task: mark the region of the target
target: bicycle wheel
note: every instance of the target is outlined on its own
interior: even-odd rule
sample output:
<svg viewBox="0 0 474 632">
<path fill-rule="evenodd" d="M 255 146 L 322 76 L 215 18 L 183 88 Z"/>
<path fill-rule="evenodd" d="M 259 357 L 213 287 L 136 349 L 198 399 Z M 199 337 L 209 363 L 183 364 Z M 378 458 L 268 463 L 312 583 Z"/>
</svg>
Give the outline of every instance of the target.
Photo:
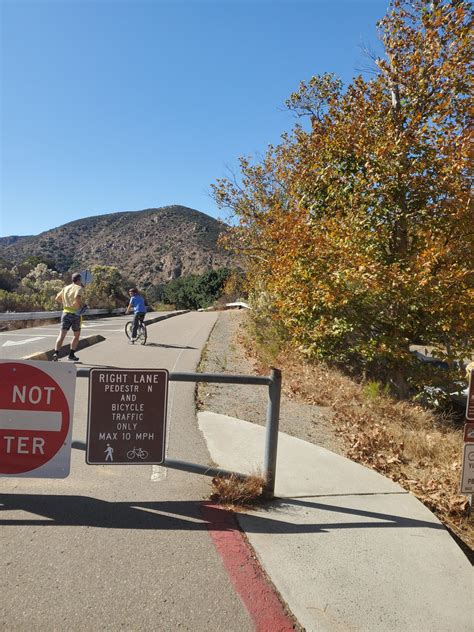
<svg viewBox="0 0 474 632">
<path fill-rule="evenodd" d="M 128 339 L 131 340 L 132 335 L 133 321 L 130 321 L 126 323 L 125 328 L 125 333 Z"/>
<path fill-rule="evenodd" d="M 146 326 L 142 323 L 141 323 L 138 330 L 137 335 L 137 339 L 140 344 L 145 345 L 147 340 L 147 333 Z"/>
</svg>

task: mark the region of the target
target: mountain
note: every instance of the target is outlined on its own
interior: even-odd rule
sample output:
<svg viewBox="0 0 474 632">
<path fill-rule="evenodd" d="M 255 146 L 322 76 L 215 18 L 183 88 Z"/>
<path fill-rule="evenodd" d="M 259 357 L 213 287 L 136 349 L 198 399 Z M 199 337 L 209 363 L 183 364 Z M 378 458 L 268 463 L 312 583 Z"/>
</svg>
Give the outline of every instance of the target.
<svg viewBox="0 0 474 632">
<path fill-rule="evenodd" d="M 9 236 L 1 238 L 0 239 L 0 246 L 7 246 L 16 243 L 21 240 L 28 239 L 29 236 Z"/>
<path fill-rule="evenodd" d="M 94 216 L 74 221 L 35 236 L 0 238 L 0 257 L 18 264 L 31 255 L 38 255 L 54 262 L 58 270 L 62 272 L 87 268 L 94 264 L 115 266 L 126 276 L 138 284 L 143 285 L 155 284 L 192 273 L 200 274 L 211 269 L 236 266 L 235 258 L 217 246 L 217 238 L 226 227 L 223 223 L 199 211 L 179 205 L 158 208 Z"/>
</svg>

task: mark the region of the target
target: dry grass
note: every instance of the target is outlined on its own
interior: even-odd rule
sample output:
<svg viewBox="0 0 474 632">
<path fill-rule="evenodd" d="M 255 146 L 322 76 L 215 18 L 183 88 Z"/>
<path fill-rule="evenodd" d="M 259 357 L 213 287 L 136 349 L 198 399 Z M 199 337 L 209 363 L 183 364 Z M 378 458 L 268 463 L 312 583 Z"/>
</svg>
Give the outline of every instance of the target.
<svg viewBox="0 0 474 632">
<path fill-rule="evenodd" d="M 236 510 L 247 507 L 254 506 L 263 500 L 263 492 L 265 481 L 259 472 L 243 478 L 234 474 L 228 477 L 221 476 L 217 476 L 212 479 L 212 485 L 213 491 L 211 495 L 210 500 L 223 505 L 228 508 Z"/>
<path fill-rule="evenodd" d="M 459 494 L 463 442 L 462 429 L 449 421 L 417 405 L 392 399 L 383 389 L 357 383 L 337 370 L 321 365 L 308 364 L 305 360 L 290 350 L 286 349 L 272 359 L 283 372 L 283 392 L 289 398 L 320 406 L 329 406 L 335 412 L 332 420 L 335 425 L 335 431 L 343 437 L 348 457 L 376 470 L 395 481 L 412 493 L 423 503 L 472 550 L 474 546 L 474 518 L 468 515 L 468 499 Z M 249 353 L 258 362 L 263 373 L 267 373 L 269 368 L 263 357 L 268 361 L 268 355 L 261 354 L 245 335 L 243 341 Z"/>
</svg>

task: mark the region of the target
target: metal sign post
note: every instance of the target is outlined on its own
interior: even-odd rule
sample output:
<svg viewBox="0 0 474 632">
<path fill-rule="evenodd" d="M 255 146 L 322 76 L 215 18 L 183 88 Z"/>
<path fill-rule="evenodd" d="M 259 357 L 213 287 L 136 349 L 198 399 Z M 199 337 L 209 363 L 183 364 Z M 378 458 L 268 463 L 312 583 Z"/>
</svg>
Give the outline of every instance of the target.
<svg viewBox="0 0 474 632">
<path fill-rule="evenodd" d="M 468 373 L 470 374 L 467 400 L 466 409 L 466 421 L 474 421 L 474 380 L 473 378 L 474 370 L 472 370 Z"/>
<path fill-rule="evenodd" d="M 268 499 L 274 496 L 278 440 L 278 433 L 281 387 L 281 370 L 273 369 L 271 375 L 266 377 L 262 376 L 204 373 L 170 373 L 168 377 L 170 381 L 185 382 L 196 382 L 256 385 L 267 386 L 269 390 L 265 454 L 263 467 L 265 480 L 264 493 Z M 88 441 L 87 445 L 74 442 L 85 449 L 87 454 L 86 461 L 91 464 L 111 464 L 113 460 L 116 464 L 119 453 L 114 451 L 119 444 L 119 430 L 114 430 L 111 425 L 118 420 L 111 419 L 111 408 L 114 401 L 110 399 L 103 412 L 108 416 L 108 422 L 92 419 L 92 413 L 95 413 L 91 403 L 91 381 L 90 390 Z M 244 479 L 247 475 L 229 471 L 222 468 L 163 457 L 163 460 L 157 463 L 175 469 L 210 476 L 227 476 L 236 475 Z M 128 448 L 124 463 L 130 463 L 132 459 L 127 456 L 128 452 L 135 459 L 139 458 L 141 463 L 155 463 L 151 461 L 142 459 L 143 453 L 137 457 L 137 445 Z M 89 377 L 93 371 L 106 372 L 108 369 L 98 369 L 78 368 L 78 377 Z M 99 392 L 99 399 L 105 394 L 104 381 Z M 122 369 L 109 369 L 115 373 L 119 373 Z M 148 451 L 148 446 L 141 446 L 141 450 Z M 91 448 L 89 442 L 95 443 L 95 447 Z M 122 458 L 124 448 L 120 447 Z M 133 382 L 128 382 L 124 384 L 133 384 Z M 96 417 L 101 417 L 99 412 Z M 105 428 L 100 426 L 105 423 Z"/>
<path fill-rule="evenodd" d="M 462 468 L 461 475 L 461 482 L 460 493 L 468 495 L 469 507 L 469 514 L 471 513 L 473 506 L 474 480 L 474 423 L 471 422 L 474 421 L 474 380 L 473 378 L 474 370 L 469 370 L 469 383 L 466 407 L 466 420 L 464 428 L 464 447 Z"/>
<path fill-rule="evenodd" d="M 267 414 L 264 466 L 264 476 L 266 483 L 266 492 L 267 496 L 272 497 L 274 492 L 275 484 L 278 437 L 280 408 L 281 390 L 282 375 L 280 369 L 272 368 L 269 387 Z"/>
</svg>

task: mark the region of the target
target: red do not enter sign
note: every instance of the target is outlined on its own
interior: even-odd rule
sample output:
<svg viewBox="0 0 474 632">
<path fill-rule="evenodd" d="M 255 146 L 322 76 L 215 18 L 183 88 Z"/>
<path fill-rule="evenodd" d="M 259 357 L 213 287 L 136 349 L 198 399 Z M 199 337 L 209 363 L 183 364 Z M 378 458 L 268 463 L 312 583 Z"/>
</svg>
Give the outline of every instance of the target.
<svg viewBox="0 0 474 632">
<path fill-rule="evenodd" d="M 64 367 L 48 366 L 45 370 L 38 368 L 37 363 L 25 362 L 0 362 L 0 475 L 19 475 L 33 471 L 53 461 L 64 446 L 69 435 L 72 413 L 72 407 L 62 384 L 65 371 Z M 60 477 L 67 476 L 70 466 L 67 462 L 67 473 L 59 473 Z M 45 476 L 55 476 L 51 472 L 46 472 Z M 69 375 L 74 381 L 76 376 Z"/>
</svg>

